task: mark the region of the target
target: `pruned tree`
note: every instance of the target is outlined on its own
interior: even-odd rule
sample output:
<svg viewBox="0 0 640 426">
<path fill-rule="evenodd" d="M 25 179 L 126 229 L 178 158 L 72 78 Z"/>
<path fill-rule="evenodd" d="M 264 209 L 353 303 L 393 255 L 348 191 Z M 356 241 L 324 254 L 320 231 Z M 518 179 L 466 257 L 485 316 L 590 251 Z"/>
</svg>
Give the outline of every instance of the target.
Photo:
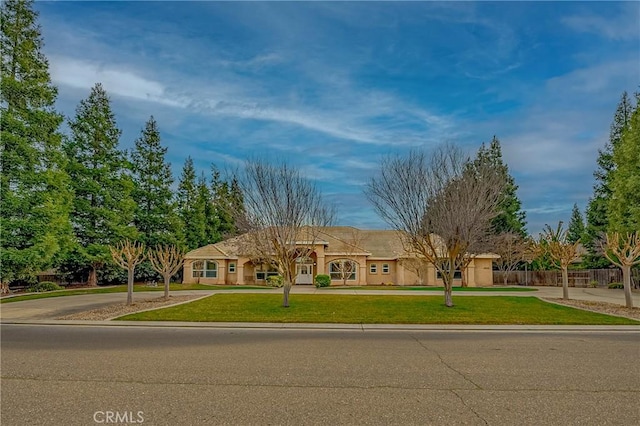
<svg viewBox="0 0 640 426">
<path fill-rule="evenodd" d="M 479 252 L 484 244 L 491 227 L 491 221 L 497 214 L 504 184 L 504 176 L 496 171 L 488 161 L 473 162 L 454 145 L 442 145 L 429 156 L 425 151 L 412 151 L 406 156 L 389 156 L 382 161 L 379 175 L 371 180 L 367 186 L 366 194 L 380 216 L 404 236 L 405 250 L 432 263 L 441 276 L 444 286 L 445 306 L 452 307 L 452 286 L 455 272 L 461 269 L 469 253 Z"/>
<path fill-rule="evenodd" d="M 248 160 L 238 182 L 244 199 L 243 210 L 237 213 L 237 222 L 242 229 L 248 232 L 251 247 L 244 250 L 251 253 L 257 258 L 264 259 L 275 265 L 284 280 L 282 307 L 289 307 L 289 293 L 296 280 L 296 259 L 309 256 L 313 251 L 320 227 L 329 226 L 333 219 L 333 209 L 326 204 L 316 186 L 301 175 L 300 171 L 285 163 L 270 164 L 263 160 Z"/>
<path fill-rule="evenodd" d="M 172 245 L 157 245 L 155 248 L 150 250 L 148 254 L 148 258 L 154 270 L 163 276 L 164 280 L 164 298 L 168 300 L 169 296 L 170 279 L 179 271 L 183 264 L 184 260 L 184 252 L 176 246 Z"/>
<path fill-rule="evenodd" d="M 114 246 L 109 246 L 109 247 L 113 261 L 119 266 L 128 271 L 127 304 L 130 305 L 133 303 L 133 288 L 135 267 L 145 259 L 145 249 L 144 244 L 137 242 L 133 242 L 127 239 L 123 242 L 121 242 Z"/>
<path fill-rule="evenodd" d="M 633 308 L 633 301 L 631 295 L 631 268 L 636 265 L 640 264 L 640 236 L 638 231 L 631 233 L 627 233 L 611 232 L 606 234 L 604 241 L 601 241 L 601 246 L 604 256 L 615 265 L 621 268 L 623 273 L 623 278 L 626 307 Z"/>
<path fill-rule="evenodd" d="M 498 270 L 503 273 L 503 283 L 506 287 L 508 279 L 509 274 L 516 270 L 519 264 L 528 258 L 530 251 L 530 244 L 521 234 L 517 233 L 508 232 L 494 236 L 494 246 L 492 251 L 500 257 L 494 261 Z"/>
<path fill-rule="evenodd" d="M 554 267 L 561 269 L 562 273 L 563 293 L 563 299 L 569 299 L 568 284 L 568 266 L 579 258 L 577 250 L 581 240 L 573 242 L 569 241 L 568 230 L 563 230 L 563 223 L 561 220 L 555 230 L 547 224 L 536 243 L 536 249 L 539 256 L 547 255 Z"/>
</svg>

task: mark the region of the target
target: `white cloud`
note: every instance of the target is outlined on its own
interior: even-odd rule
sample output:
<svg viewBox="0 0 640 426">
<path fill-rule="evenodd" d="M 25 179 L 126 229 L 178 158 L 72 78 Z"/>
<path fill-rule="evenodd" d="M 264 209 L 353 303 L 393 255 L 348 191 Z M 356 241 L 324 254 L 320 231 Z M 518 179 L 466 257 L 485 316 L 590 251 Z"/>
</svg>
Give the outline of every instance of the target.
<svg viewBox="0 0 640 426">
<path fill-rule="evenodd" d="M 57 84 L 75 88 L 88 89 L 100 82 L 108 93 L 138 100 L 154 102 L 176 107 L 185 106 L 179 100 L 169 97 L 165 88 L 161 83 L 143 78 L 133 72 L 105 66 L 99 63 L 66 57 L 52 56 L 50 60 L 50 66 L 52 81 Z"/>
</svg>

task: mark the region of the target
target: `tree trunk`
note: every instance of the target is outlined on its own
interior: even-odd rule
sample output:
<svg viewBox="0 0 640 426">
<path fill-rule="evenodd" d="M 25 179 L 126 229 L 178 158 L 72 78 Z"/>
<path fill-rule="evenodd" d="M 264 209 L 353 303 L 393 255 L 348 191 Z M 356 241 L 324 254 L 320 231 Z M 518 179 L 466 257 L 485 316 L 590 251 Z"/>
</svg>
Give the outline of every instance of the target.
<svg viewBox="0 0 640 426">
<path fill-rule="evenodd" d="M 89 274 L 88 281 L 88 285 L 91 286 L 97 286 L 97 268 L 95 264 L 92 264 L 91 270 Z"/>
<path fill-rule="evenodd" d="M 461 287 L 466 287 L 468 286 L 467 277 L 467 268 L 465 267 L 463 268 L 461 268 Z"/>
<path fill-rule="evenodd" d="M 625 298 L 626 308 L 633 308 L 633 301 L 631 291 L 631 265 L 623 265 L 622 267 L 623 277 L 623 281 Z"/>
<path fill-rule="evenodd" d="M 507 271 L 503 271 L 503 280 L 504 286 L 507 286 L 508 284 L 508 273 Z"/>
<path fill-rule="evenodd" d="M 132 305 L 133 301 L 133 295 L 134 273 L 134 268 L 129 268 L 128 271 L 128 277 L 127 298 L 127 305 Z"/>
<path fill-rule="evenodd" d="M 453 307 L 454 306 L 452 300 L 452 289 L 451 285 L 448 285 L 448 287 L 445 283 L 445 288 L 444 292 L 445 298 L 445 306 L 449 307 Z"/>
<path fill-rule="evenodd" d="M 283 302 L 282 306 L 286 308 L 290 307 L 289 306 L 289 295 L 292 285 L 290 281 L 285 281 L 283 288 Z"/>
<path fill-rule="evenodd" d="M 164 296 L 165 300 L 168 300 L 169 298 L 169 292 L 170 282 L 171 276 L 168 274 L 164 276 Z"/>
<path fill-rule="evenodd" d="M 563 293 L 563 297 L 564 301 L 569 299 L 568 282 L 568 269 L 566 266 L 562 268 L 562 277 Z"/>
</svg>

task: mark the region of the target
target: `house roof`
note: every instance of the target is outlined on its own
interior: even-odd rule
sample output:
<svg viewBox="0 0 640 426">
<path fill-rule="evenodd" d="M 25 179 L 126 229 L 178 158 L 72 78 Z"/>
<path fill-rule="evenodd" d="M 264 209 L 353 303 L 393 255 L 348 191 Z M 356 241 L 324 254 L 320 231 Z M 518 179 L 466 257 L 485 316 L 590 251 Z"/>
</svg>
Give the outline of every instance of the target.
<svg viewBox="0 0 640 426">
<path fill-rule="evenodd" d="M 396 259 L 406 256 L 400 233 L 394 230 L 362 230 L 348 226 L 334 226 L 320 228 L 319 233 L 315 239 L 316 243 L 325 245 L 325 255 L 341 255 L 348 256 L 363 255 L 371 259 Z M 243 249 L 249 241 L 249 234 L 244 234 L 218 243 L 205 246 L 188 252 L 184 257 L 192 259 L 204 258 L 221 259 L 236 259 L 244 254 Z M 491 254 L 483 254 L 476 257 L 496 257 Z"/>
</svg>

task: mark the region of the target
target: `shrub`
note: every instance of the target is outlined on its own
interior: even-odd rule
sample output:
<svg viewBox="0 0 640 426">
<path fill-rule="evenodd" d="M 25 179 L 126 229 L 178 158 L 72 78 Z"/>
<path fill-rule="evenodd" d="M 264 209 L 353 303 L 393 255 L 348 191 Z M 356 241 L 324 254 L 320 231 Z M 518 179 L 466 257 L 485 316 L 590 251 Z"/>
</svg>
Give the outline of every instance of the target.
<svg viewBox="0 0 640 426">
<path fill-rule="evenodd" d="M 324 287 L 329 287 L 331 283 L 331 279 L 329 275 L 324 274 L 320 274 L 315 276 L 315 285 L 317 288 Z"/>
<path fill-rule="evenodd" d="M 598 281 L 594 280 L 593 280 L 589 282 L 589 287 L 594 288 L 598 287 Z"/>
<path fill-rule="evenodd" d="M 284 283 L 284 279 L 282 276 L 278 275 L 272 275 L 267 277 L 266 281 L 266 285 L 270 287 L 276 287 L 278 288 L 283 287 Z"/>
<path fill-rule="evenodd" d="M 609 290 L 610 289 L 623 289 L 624 287 L 623 283 L 617 282 L 613 282 L 608 285 Z"/>
<path fill-rule="evenodd" d="M 47 281 L 38 283 L 32 285 L 27 288 L 27 292 L 43 292 L 59 290 L 63 289 L 62 287 L 53 282 L 48 282 Z"/>
</svg>

